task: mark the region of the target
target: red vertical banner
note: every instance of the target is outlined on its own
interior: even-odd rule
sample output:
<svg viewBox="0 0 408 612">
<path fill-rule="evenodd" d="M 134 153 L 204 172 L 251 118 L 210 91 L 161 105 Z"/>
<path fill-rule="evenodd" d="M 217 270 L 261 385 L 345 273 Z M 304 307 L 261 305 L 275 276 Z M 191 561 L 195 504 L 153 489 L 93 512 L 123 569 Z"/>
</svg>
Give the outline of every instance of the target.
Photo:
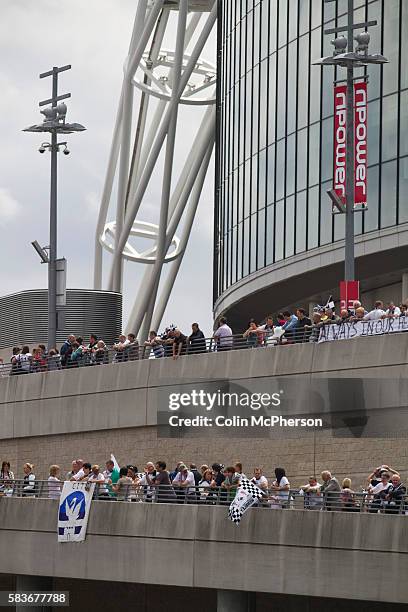
<svg viewBox="0 0 408 612">
<path fill-rule="evenodd" d="M 333 185 L 334 190 L 345 205 L 346 199 L 346 164 L 347 112 L 346 108 L 347 96 L 347 89 L 346 85 L 335 85 L 334 90 L 334 153 L 333 158 L 334 162 Z"/>
<path fill-rule="evenodd" d="M 340 309 L 342 310 L 353 309 L 353 302 L 359 300 L 359 281 L 340 281 Z"/>
<path fill-rule="evenodd" d="M 354 171 L 354 180 L 355 184 L 354 197 L 354 208 L 367 208 L 367 82 L 354 82 L 354 146 L 355 150 Z"/>
</svg>

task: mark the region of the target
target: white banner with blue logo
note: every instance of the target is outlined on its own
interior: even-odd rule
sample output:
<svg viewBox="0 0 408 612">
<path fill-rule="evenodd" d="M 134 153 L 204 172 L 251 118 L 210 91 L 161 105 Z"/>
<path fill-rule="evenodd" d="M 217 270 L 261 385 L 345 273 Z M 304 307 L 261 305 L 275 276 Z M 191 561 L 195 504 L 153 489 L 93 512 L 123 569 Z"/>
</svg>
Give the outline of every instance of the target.
<svg viewBox="0 0 408 612">
<path fill-rule="evenodd" d="M 58 542 L 64 542 L 83 541 L 86 536 L 87 525 L 91 503 L 95 486 L 95 483 L 67 481 L 64 484 L 59 503 L 58 522 Z"/>
</svg>

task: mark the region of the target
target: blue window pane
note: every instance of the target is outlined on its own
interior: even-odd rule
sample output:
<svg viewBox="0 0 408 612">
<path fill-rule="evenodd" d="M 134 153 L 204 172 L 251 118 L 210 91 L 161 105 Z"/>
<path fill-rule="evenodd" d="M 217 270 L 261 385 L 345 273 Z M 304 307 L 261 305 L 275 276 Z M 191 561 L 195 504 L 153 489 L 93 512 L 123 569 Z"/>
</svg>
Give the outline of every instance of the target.
<svg viewBox="0 0 408 612">
<path fill-rule="evenodd" d="M 287 74 L 287 50 L 285 48 L 278 51 L 278 84 L 277 107 L 278 105 L 277 114 L 277 139 L 285 136 L 286 106 L 286 96 Z"/>
<path fill-rule="evenodd" d="M 400 160 L 399 179 L 399 223 L 403 223 L 408 221 L 408 157 L 405 157 Z"/>
<path fill-rule="evenodd" d="M 288 0 L 280 0 L 279 3 L 279 47 L 287 43 L 287 34 L 288 4 Z"/>
<path fill-rule="evenodd" d="M 268 40 L 269 34 L 268 36 L 269 22 L 269 2 L 262 2 L 261 5 L 261 60 L 265 59 L 268 54 Z"/>
<path fill-rule="evenodd" d="M 298 132 L 297 157 L 297 189 L 300 190 L 304 189 L 306 187 L 307 165 L 307 129 L 304 129 Z"/>
<path fill-rule="evenodd" d="M 320 149 L 320 123 L 317 123 L 309 127 L 309 185 L 312 186 L 319 182 L 319 171 Z"/>
<path fill-rule="evenodd" d="M 300 0 L 299 5 L 299 34 L 300 36 L 309 30 L 309 11 L 310 9 L 309 4 L 309 0 Z"/>
<path fill-rule="evenodd" d="M 276 53 L 269 58 L 269 89 L 268 112 L 268 143 L 271 144 L 275 141 L 276 115 L 276 65 L 277 55 Z"/>
<path fill-rule="evenodd" d="M 368 104 L 368 118 L 367 116 L 368 126 L 367 142 L 368 150 L 368 163 L 370 166 L 379 162 L 380 129 L 380 101 L 376 100 Z"/>
<path fill-rule="evenodd" d="M 387 0 L 384 4 L 384 45 L 383 52 L 389 62 L 383 70 L 383 95 L 396 91 L 398 86 L 398 69 L 399 65 L 398 60 L 399 34 L 399 0 Z"/>
<path fill-rule="evenodd" d="M 333 118 L 325 119 L 322 123 L 322 148 L 321 171 L 322 174 L 321 179 L 324 181 L 333 178 L 333 120 Z"/>
<path fill-rule="evenodd" d="M 310 101 L 310 116 L 309 121 L 312 123 L 320 119 L 320 85 L 322 70 L 322 68 L 318 66 L 311 66 L 310 69 L 311 76 Z M 321 57 L 321 27 L 312 32 L 311 37 L 311 62 L 320 57 Z"/>
<path fill-rule="evenodd" d="M 367 186 L 368 192 L 367 203 L 368 209 L 363 213 L 364 219 L 364 233 L 378 229 L 378 215 L 379 193 L 379 166 L 375 166 L 368 169 L 367 180 L 368 185 Z"/>
<path fill-rule="evenodd" d="M 274 238 L 274 205 L 272 205 L 266 208 L 266 265 L 273 263 Z"/>
<path fill-rule="evenodd" d="M 270 204 L 274 202 L 275 172 L 275 145 L 273 145 L 268 148 L 267 163 L 267 204 Z"/>
<path fill-rule="evenodd" d="M 297 37 L 298 17 L 298 0 L 289 0 L 289 35 L 288 42 L 292 41 Z"/>
<path fill-rule="evenodd" d="M 370 28 L 370 51 L 373 53 L 381 53 L 381 44 L 382 12 L 380 0 L 376 0 L 375 2 L 368 4 L 368 20 L 377 20 L 377 26 Z M 374 99 L 380 96 L 380 72 L 381 70 L 379 66 L 372 65 L 368 68 L 369 80 L 369 98 Z"/>
<path fill-rule="evenodd" d="M 288 88 L 287 103 L 287 133 L 290 134 L 296 130 L 296 104 L 297 82 L 297 42 L 295 41 L 290 44 L 288 48 L 288 61 L 287 84 Z"/>
<path fill-rule="evenodd" d="M 385 161 L 396 157 L 397 151 L 398 102 L 398 96 L 396 95 L 389 96 L 383 99 L 383 107 L 382 116 L 383 120 L 382 129 L 382 159 Z"/>
<path fill-rule="evenodd" d="M 259 148 L 262 149 L 266 146 L 267 142 L 267 110 L 268 106 L 267 101 L 267 89 L 268 85 L 267 81 L 268 73 L 268 64 L 267 60 L 263 60 L 260 67 L 260 85 L 259 100 L 260 104 L 259 115 Z"/>
<path fill-rule="evenodd" d="M 275 231 L 275 261 L 283 260 L 284 254 L 284 203 L 282 199 L 281 201 L 276 203 L 276 217 L 275 224 L 276 222 Z"/>
<path fill-rule="evenodd" d="M 296 168 L 295 155 L 295 145 L 296 143 L 295 138 L 295 134 L 293 134 L 287 138 L 287 148 L 286 171 L 286 195 L 290 195 L 294 193 L 295 187 L 295 172 Z"/>
<path fill-rule="evenodd" d="M 298 80 L 298 127 L 301 128 L 305 126 L 308 120 L 308 106 L 307 102 L 309 91 L 308 77 L 309 73 L 309 36 L 305 35 L 299 39 L 299 57 Z"/>
<path fill-rule="evenodd" d="M 258 205 L 260 209 L 266 206 L 266 149 L 260 152 L 258 160 L 258 199 L 259 203 Z"/>
<path fill-rule="evenodd" d="M 294 236 L 295 214 L 295 207 L 294 196 L 291 196 L 286 199 L 285 206 L 286 204 L 285 233 L 285 257 L 288 257 L 294 254 Z"/>
<path fill-rule="evenodd" d="M 276 201 L 282 198 L 284 194 L 285 180 L 285 142 L 286 141 L 282 140 L 277 143 L 276 158 Z"/>
<path fill-rule="evenodd" d="M 403 61 L 401 63 L 401 89 L 408 87 L 408 71 L 406 67 L 406 59 L 408 56 L 408 3 L 406 0 L 402 2 L 401 32 L 401 57 Z"/>
<path fill-rule="evenodd" d="M 382 165 L 381 170 L 382 174 L 381 175 L 382 182 L 381 183 L 381 227 L 387 227 L 396 224 L 396 206 L 397 184 L 397 163 L 394 161 Z"/>
<path fill-rule="evenodd" d="M 269 5 L 269 33 L 270 31 L 269 40 L 269 52 L 272 53 L 277 49 L 277 0 L 270 0 Z"/>
<path fill-rule="evenodd" d="M 401 92 L 400 113 L 400 156 L 408 155 L 408 91 L 403 91 L 405 92 Z"/>
<path fill-rule="evenodd" d="M 305 251 L 306 247 L 306 190 L 301 192 L 297 193 L 296 204 L 296 254 Z"/>
<path fill-rule="evenodd" d="M 258 240 L 257 244 L 258 250 L 258 254 L 257 269 L 264 267 L 265 263 L 265 232 L 266 212 L 264 208 L 259 212 L 258 223 Z"/>
<path fill-rule="evenodd" d="M 328 182 L 322 184 L 321 189 L 321 201 L 320 224 L 320 244 L 322 245 L 330 243 L 332 240 L 332 226 L 333 222 L 332 207 L 331 202 L 327 195 L 328 188 L 329 190 L 332 185 Z"/>
<path fill-rule="evenodd" d="M 308 215 L 308 249 L 314 248 L 318 246 L 318 236 L 319 214 L 319 187 L 317 186 L 309 190 Z"/>
</svg>

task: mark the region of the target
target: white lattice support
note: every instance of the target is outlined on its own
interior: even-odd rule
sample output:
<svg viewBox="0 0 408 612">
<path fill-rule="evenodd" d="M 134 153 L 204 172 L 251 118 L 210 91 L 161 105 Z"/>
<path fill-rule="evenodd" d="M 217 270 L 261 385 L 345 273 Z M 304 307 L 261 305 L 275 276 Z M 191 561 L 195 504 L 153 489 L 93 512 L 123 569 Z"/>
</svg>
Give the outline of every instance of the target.
<svg viewBox="0 0 408 612">
<path fill-rule="evenodd" d="M 103 274 L 103 247 L 112 254 L 108 285 L 111 290 L 121 291 L 124 259 L 145 264 L 145 269 L 128 324 L 129 331 L 140 331 L 144 337 L 152 321 L 158 325 L 168 302 L 190 234 L 213 147 L 215 128 L 215 66 L 200 57 L 216 20 L 216 0 L 139 0 L 128 54 L 124 67 L 124 76 L 97 223 L 95 249 L 94 286 L 101 289 Z M 180 104 L 207 107 L 179 177 L 174 176 L 173 163 L 178 129 Z M 158 161 L 165 142 L 165 147 L 157 225 L 139 219 L 146 191 L 154 171 L 158 171 Z M 177 16 L 176 48 L 173 52 L 162 47 L 171 12 Z M 131 153 L 132 119 L 136 98 L 133 91 L 138 88 L 138 109 L 133 148 Z M 114 221 L 107 221 L 115 180 L 117 180 L 117 194 Z M 141 238 L 150 239 L 151 248 L 138 249 L 131 242 Z M 193 13 L 187 23 L 188 10 Z M 180 228 L 181 240 L 175 235 Z M 207 14 L 202 22 L 203 11 Z M 198 38 L 194 35 L 199 27 Z"/>
</svg>

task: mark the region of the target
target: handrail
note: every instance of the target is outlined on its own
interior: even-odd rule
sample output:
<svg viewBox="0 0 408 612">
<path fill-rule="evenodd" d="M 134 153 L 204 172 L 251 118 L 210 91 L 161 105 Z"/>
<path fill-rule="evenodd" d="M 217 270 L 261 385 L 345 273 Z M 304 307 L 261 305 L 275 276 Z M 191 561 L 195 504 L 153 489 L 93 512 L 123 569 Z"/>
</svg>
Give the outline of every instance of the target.
<svg viewBox="0 0 408 612">
<path fill-rule="evenodd" d="M 170 338 L 157 345 L 163 348 L 160 352 L 151 347 L 137 344 L 120 349 L 109 347 L 98 350 L 86 348 L 64 362 L 60 355 L 46 356 L 26 359 L 18 357 L 18 363 L 0 363 L 0 377 L 38 373 L 52 372 L 80 367 L 99 366 L 141 360 L 157 358 L 168 358 L 173 356 L 173 344 L 174 340 Z M 226 336 L 218 340 L 213 337 L 196 339 L 183 344 L 180 356 L 194 355 L 235 350 L 262 348 L 317 342 L 321 328 L 328 325 L 339 325 L 337 321 L 330 321 L 298 329 L 287 330 L 281 335 L 276 335 L 271 331 L 254 330 L 247 334 L 234 334 L 230 336 Z M 393 335 L 404 332 L 392 331 Z M 386 331 L 381 335 L 386 335 L 391 332 Z"/>
<path fill-rule="evenodd" d="M 264 496 L 253 506 L 257 508 L 284 509 L 298 509 L 314 511 L 366 512 L 372 514 L 383 513 L 397 515 L 408 515 L 408 495 L 396 495 L 394 499 L 387 499 L 386 493 L 374 495 L 368 491 L 354 492 L 347 489 L 342 491 L 325 493 L 317 491 L 306 493 L 299 489 L 294 489 L 278 491 L 271 487 L 264 490 Z M 138 482 L 113 485 L 109 482 L 95 484 L 93 500 L 100 501 L 154 503 L 170 503 L 218 506 L 229 506 L 236 494 L 236 488 L 228 489 L 222 487 L 213 487 L 200 484 L 183 488 L 175 485 L 142 485 Z M 21 497 L 59 499 L 63 485 L 63 481 L 36 480 L 27 482 L 22 479 L 0 480 L 0 497 L 21 498 Z"/>
</svg>

